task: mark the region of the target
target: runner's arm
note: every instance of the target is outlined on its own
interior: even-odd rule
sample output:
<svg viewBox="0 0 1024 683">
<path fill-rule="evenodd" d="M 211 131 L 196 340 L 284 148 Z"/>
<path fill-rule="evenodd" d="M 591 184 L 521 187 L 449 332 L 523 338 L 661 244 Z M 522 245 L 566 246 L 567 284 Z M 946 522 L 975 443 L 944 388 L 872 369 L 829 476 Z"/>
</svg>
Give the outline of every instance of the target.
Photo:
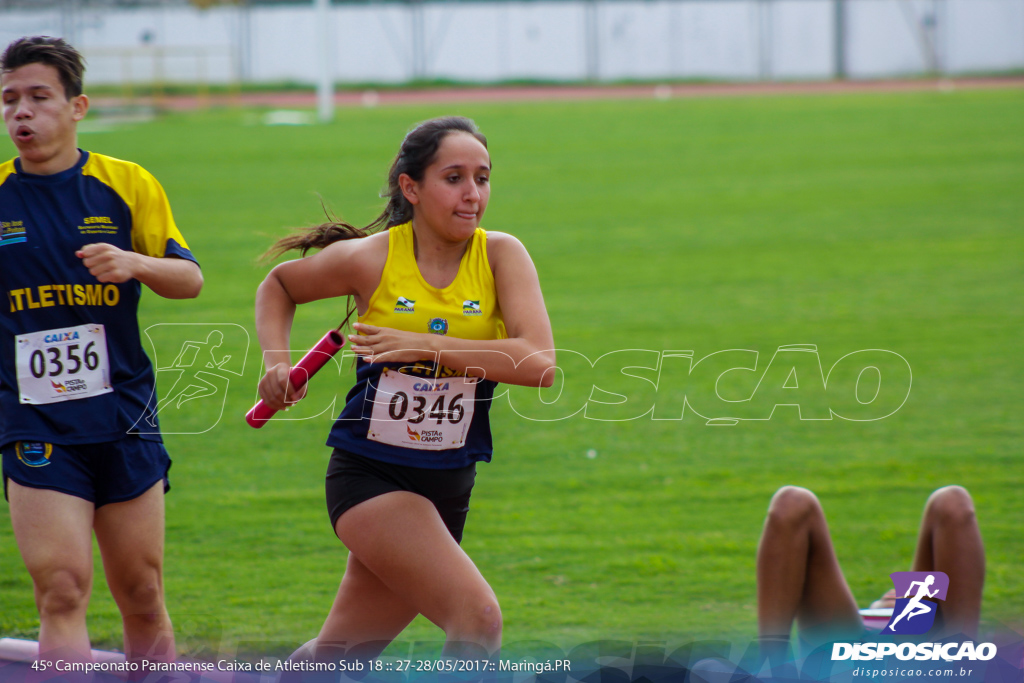
<svg viewBox="0 0 1024 683">
<path fill-rule="evenodd" d="M 174 257 L 157 258 L 130 251 L 126 251 L 108 243 L 94 243 L 83 246 L 76 254 L 90 272 L 100 283 L 122 283 L 135 278 L 160 296 L 171 299 L 197 298 L 203 285 L 203 276 L 198 264 L 190 260 Z"/>
<path fill-rule="evenodd" d="M 321 299 L 353 295 L 359 303 L 362 292 L 376 288 L 374 273 L 378 282 L 387 253 L 386 234 L 383 242 L 375 237 L 334 243 L 311 256 L 282 263 L 272 269 L 257 290 L 255 308 L 257 334 L 267 371 L 259 386 L 260 396 L 269 407 L 279 410 L 300 400 L 305 394 L 305 387 L 295 392 L 288 381 L 288 373 L 291 367 L 290 334 L 297 305 Z M 386 250 L 381 252 L 381 243 Z"/>
</svg>

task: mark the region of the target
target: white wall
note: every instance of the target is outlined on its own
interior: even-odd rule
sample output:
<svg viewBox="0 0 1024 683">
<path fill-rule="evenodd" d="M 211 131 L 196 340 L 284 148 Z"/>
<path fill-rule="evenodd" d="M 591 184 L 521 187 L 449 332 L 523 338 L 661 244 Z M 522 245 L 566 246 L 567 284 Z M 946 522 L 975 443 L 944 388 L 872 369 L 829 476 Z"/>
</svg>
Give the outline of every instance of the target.
<svg viewBox="0 0 1024 683">
<path fill-rule="evenodd" d="M 13 40 L 24 35 L 61 35 L 61 17 L 59 11 L 41 11 L 37 12 L 22 10 L 0 10 L 0 44 L 6 45 Z"/>
<path fill-rule="evenodd" d="M 789 79 L 829 78 L 835 74 L 834 56 L 835 52 L 834 17 L 833 3 L 814 0 L 780 0 L 769 6 L 771 14 L 771 50 L 770 55 L 771 77 Z"/>
<path fill-rule="evenodd" d="M 876 77 L 894 74 L 910 74 L 924 72 L 929 68 L 925 48 L 920 41 L 922 36 L 918 22 L 913 20 L 923 15 L 931 5 L 931 0 L 859 0 L 851 9 L 849 15 L 847 64 L 848 74 L 852 77 Z"/>
<path fill-rule="evenodd" d="M 836 75 L 835 0 L 510 0 L 485 2 L 337 5 L 330 9 L 335 76 L 339 82 L 403 82 L 417 77 L 480 81 L 519 79 L 583 80 L 706 78 L 725 79 L 822 79 Z M 51 11 L 0 11 L 0 44 L 26 34 L 66 35 L 88 56 L 90 82 L 148 81 L 160 75 L 167 81 L 193 81 L 227 82 L 238 75 L 255 82 L 283 81 L 316 82 L 314 12 L 310 6 L 223 7 L 202 11 L 187 7 L 82 11 L 74 17 Z M 1024 68 L 1024 0 L 846 0 L 845 61 L 849 77 L 871 78 L 925 73 L 932 64 L 949 74 Z M 921 21 L 930 15 L 936 19 L 933 27 Z"/>
<path fill-rule="evenodd" d="M 1021 69 L 1024 64 L 1024 2 L 1016 3 L 999 0 L 948 0 L 948 7 L 946 68 L 954 72 L 964 72 Z"/>
</svg>

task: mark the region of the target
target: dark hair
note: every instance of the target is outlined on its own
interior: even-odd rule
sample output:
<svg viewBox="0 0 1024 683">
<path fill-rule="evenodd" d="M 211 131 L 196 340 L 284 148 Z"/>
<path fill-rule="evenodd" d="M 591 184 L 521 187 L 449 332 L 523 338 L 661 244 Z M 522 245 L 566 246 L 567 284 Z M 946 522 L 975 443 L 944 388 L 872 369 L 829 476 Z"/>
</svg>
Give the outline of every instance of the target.
<svg viewBox="0 0 1024 683">
<path fill-rule="evenodd" d="M 0 72 L 6 73 L 30 64 L 41 63 L 54 67 L 58 73 L 67 100 L 82 94 L 83 90 L 84 59 L 80 53 L 63 39 L 46 36 L 22 37 L 9 44 L 0 58 Z"/>
<path fill-rule="evenodd" d="M 439 147 L 444 138 L 451 133 L 462 132 L 470 134 L 487 147 L 486 137 L 480 132 L 473 121 L 465 117 L 449 116 L 429 120 L 416 125 L 406 136 L 389 170 L 387 187 L 381 196 L 389 201 L 380 215 L 364 228 L 358 228 L 346 222 L 335 219 L 328 213 L 329 222 L 303 229 L 279 240 L 264 254 L 264 258 L 274 258 L 290 250 L 299 250 L 303 256 L 311 249 L 321 249 L 336 241 L 365 237 L 382 229 L 387 229 L 409 221 L 413 216 L 413 207 L 404 196 L 398 182 L 399 176 L 405 174 L 416 181 L 422 180 L 425 170 L 435 161 Z"/>
</svg>

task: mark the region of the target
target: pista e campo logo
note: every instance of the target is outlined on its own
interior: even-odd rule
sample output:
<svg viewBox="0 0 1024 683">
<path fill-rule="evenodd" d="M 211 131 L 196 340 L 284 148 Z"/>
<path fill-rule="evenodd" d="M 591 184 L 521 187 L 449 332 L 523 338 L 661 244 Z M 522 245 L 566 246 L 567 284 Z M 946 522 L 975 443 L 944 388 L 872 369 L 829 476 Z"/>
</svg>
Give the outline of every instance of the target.
<svg viewBox="0 0 1024 683">
<path fill-rule="evenodd" d="M 918 635 L 926 633 L 933 627 L 938 606 L 937 600 L 946 600 L 949 583 L 949 578 L 944 572 L 895 572 L 890 575 L 895 587 L 897 599 L 890 620 L 881 633 L 907 635 Z"/>
</svg>

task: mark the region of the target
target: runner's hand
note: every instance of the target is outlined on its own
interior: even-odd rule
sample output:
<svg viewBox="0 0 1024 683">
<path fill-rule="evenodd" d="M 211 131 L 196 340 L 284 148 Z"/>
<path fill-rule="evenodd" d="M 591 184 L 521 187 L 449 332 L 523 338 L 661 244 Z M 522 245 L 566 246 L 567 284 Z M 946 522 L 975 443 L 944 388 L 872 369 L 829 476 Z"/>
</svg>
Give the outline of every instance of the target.
<svg viewBox="0 0 1024 683">
<path fill-rule="evenodd" d="M 270 408 L 278 411 L 286 409 L 306 396 L 307 386 L 296 389 L 289 380 L 290 366 L 285 363 L 279 363 L 269 369 L 259 383 L 259 394 L 265 405 Z"/>
<path fill-rule="evenodd" d="M 432 346 L 434 335 L 409 332 L 385 327 L 378 327 L 362 323 L 356 323 L 352 326 L 358 334 L 349 336 L 352 352 L 369 363 L 382 362 L 411 362 L 421 360 L 435 360 L 437 352 Z"/>
<path fill-rule="evenodd" d="M 122 250 L 110 243 L 92 243 L 84 246 L 74 254 L 79 257 L 92 276 L 102 283 L 122 283 L 134 278 L 139 257 L 138 253 Z"/>
</svg>

